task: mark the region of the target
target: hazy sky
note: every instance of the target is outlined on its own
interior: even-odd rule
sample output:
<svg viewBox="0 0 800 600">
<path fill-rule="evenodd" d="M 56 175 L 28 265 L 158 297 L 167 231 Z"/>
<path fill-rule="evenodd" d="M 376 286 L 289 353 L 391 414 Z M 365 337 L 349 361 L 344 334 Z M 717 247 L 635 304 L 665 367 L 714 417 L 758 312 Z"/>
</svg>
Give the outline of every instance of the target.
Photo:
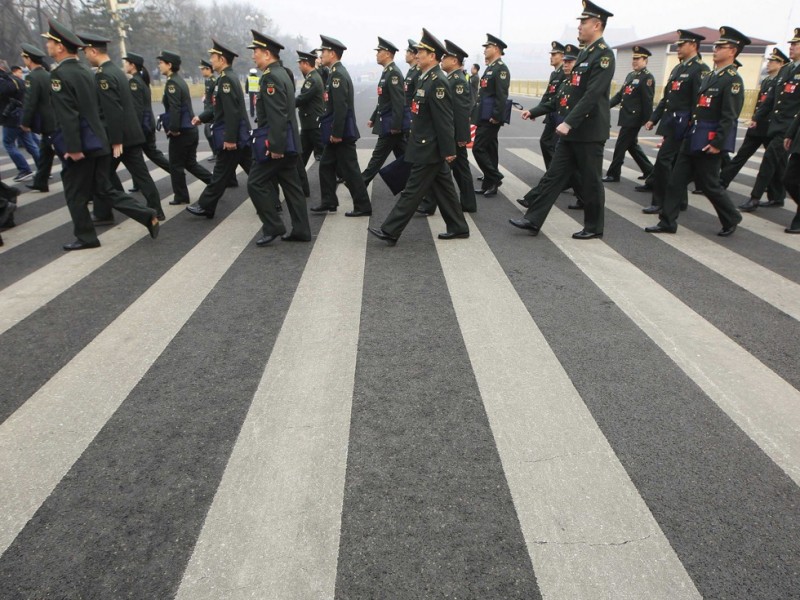
<svg viewBox="0 0 800 600">
<path fill-rule="evenodd" d="M 513 64 L 513 43 L 547 42 L 561 37 L 566 29 L 575 28 L 581 9 L 580 1 L 506 0 L 464 0 L 460 2 L 437 2 L 433 0 L 399 0 L 395 2 L 378 2 L 374 0 L 341 0 L 337 2 L 315 0 L 287 1 L 264 3 L 264 13 L 274 19 L 284 35 L 301 34 L 310 42 L 310 48 L 317 47 L 320 33 L 335 37 L 348 46 L 344 61 L 363 62 L 373 56 L 377 34 L 403 48 L 408 37 L 418 39 L 423 25 L 441 39 L 448 38 L 473 54 L 485 40 L 486 31 L 498 35 L 509 44 L 507 59 Z M 732 26 L 748 35 L 779 42 L 784 49 L 794 27 L 800 27 L 800 0 L 673 0 L 658 2 L 643 0 L 605 0 L 597 3 L 614 14 L 608 27 L 635 28 L 636 40 L 679 28 Z M 631 41 L 619 39 L 611 43 Z M 562 39 L 564 43 L 575 39 Z M 501 28 L 501 4 L 503 13 Z"/>
</svg>

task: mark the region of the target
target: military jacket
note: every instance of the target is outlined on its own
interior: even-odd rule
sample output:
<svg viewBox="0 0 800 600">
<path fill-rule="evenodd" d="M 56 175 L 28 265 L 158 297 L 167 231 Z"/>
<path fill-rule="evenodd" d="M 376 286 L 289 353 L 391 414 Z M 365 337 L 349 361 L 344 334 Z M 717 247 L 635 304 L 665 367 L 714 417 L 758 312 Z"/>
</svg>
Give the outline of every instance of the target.
<svg viewBox="0 0 800 600">
<path fill-rule="evenodd" d="M 582 49 L 576 59 L 575 65 L 570 75 L 570 110 L 564 121 L 572 128 L 565 138 L 568 141 L 589 142 L 604 142 L 609 138 L 610 122 L 610 111 L 609 100 L 610 86 L 615 68 L 615 61 L 613 53 L 602 37 Z"/>
<path fill-rule="evenodd" d="M 415 65 L 410 67 L 406 75 L 404 82 L 404 86 L 406 106 L 410 106 L 414 98 L 418 80 L 420 76 L 420 71 L 419 66 Z"/>
<path fill-rule="evenodd" d="M 188 86 L 181 76 L 177 73 L 173 73 L 168 77 L 166 81 L 162 100 L 165 110 L 168 114 L 167 123 L 167 132 L 179 133 L 182 129 L 181 124 L 181 113 L 187 111 L 190 119 L 194 116 L 191 101 L 190 92 Z M 203 114 L 207 114 L 205 110 Z"/>
<path fill-rule="evenodd" d="M 295 144 L 299 144 L 299 134 L 296 114 L 294 108 L 294 85 L 284 67 L 274 64 L 265 69 L 259 81 L 259 93 L 256 103 L 257 120 L 260 127 L 269 126 L 268 144 L 270 153 L 285 154 L 287 150 L 287 138 L 291 129 Z"/>
<path fill-rule="evenodd" d="M 767 134 L 769 138 L 779 135 L 783 135 L 787 130 L 800 110 L 800 65 L 796 68 L 790 63 L 782 68 L 776 77 L 775 85 L 769 93 L 767 98 L 756 112 L 756 120 L 760 120 L 766 115 L 769 119 Z"/>
<path fill-rule="evenodd" d="M 213 75 L 204 79 L 203 112 L 208 111 L 210 115 L 213 111 L 213 103 L 212 99 L 217 79 Z"/>
<path fill-rule="evenodd" d="M 789 127 L 784 137 L 792 140 L 789 150 L 790 154 L 800 153 L 800 135 L 797 134 L 800 129 L 800 112 Z"/>
<path fill-rule="evenodd" d="M 403 75 L 393 61 L 384 68 L 377 88 L 378 100 L 377 105 L 370 119 L 373 124 L 372 133 L 382 135 L 382 126 L 380 120 L 381 115 L 390 111 L 392 120 L 390 129 L 400 132 L 402 128 L 403 114 L 405 103 Z"/>
<path fill-rule="evenodd" d="M 313 129 L 318 127 L 318 121 L 324 112 L 325 108 L 323 99 L 325 86 L 318 70 L 314 69 L 309 72 L 306 76 L 299 95 L 295 98 L 295 104 L 298 109 L 299 115 L 299 122 L 302 129 Z"/>
<path fill-rule="evenodd" d="M 417 164 L 433 164 L 442 162 L 446 157 L 456 155 L 456 149 L 452 93 L 443 70 L 437 65 L 420 75 L 414 97 L 411 105 L 412 121 L 405 157 L 406 162 Z"/>
<path fill-rule="evenodd" d="M 21 125 L 30 129 L 36 133 L 51 134 L 56 128 L 55 115 L 51 103 L 51 80 L 50 75 L 43 67 L 38 67 L 30 71 L 25 80 L 26 93 L 23 102 Z"/>
<path fill-rule="evenodd" d="M 759 95 L 754 110 L 752 120 L 756 122 L 755 127 L 747 129 L 746 136 L 766 137 L 769 124 L 769 113 L 762 113 L 759 118 L 759 110 L 763 104 L 767 101 L 775 86 L 777 81 L 777 75 L 773 77 L 768 76 L 763 79 L 760 86 Z"/>
<path fill-rule="evenodd" d="M 477 101 L 479 91 L 480 83 L 480 76 L 476 74 L 474 75 L 470 75 L 469 80 L 470 87 L 471 93 L 471 97 L 473 104 Z"/>
<path fill-rule="evenodd" d="M 709 67 L 703 63 L 698 54 L 690 59 L 680 63 L 674 67 L 664 87 L 663 96 L 651 115 L 649 120 L 655 123 L 661 122 L 656 133 L 663 136 L 672 134 L 671 119 L 661 119 L 666 114 L 671 115 L 677 112 L 686 112 L 691 113 L 703 78 L 710 72 Z"/>
<path fill-rule="evenodd" d="M 200 119 L 204 122 L 213 121 L 214 125 L 225 123 L 224 143 L 237 143 L 239 136 L 239 123 L 243 120 L 249 125 L 249 120 L 243 91 L 240 81 L 232 68 L 228 67 L 218 77 L 212 97 L 213 115 L 209 115 L 207 111 L 201 112 Z"/>
<path fill-rule="evenodd" d="M 446 76 L 452 92 L 453 103 L 454 123 L 455 141 L 468 143 L 471 139 L 470 124 L 470 115 L 473 104 L 468 79 L 461 68 L 457 68 Z"/>
<path fill-rule="evenodd" d="M 354 113 L 354 93 L 352 81 L 347 71 L 341 62 L 336 62 L 331 68 L 323 98 L 325 105 L 325 115 L 333 114 L 332 137 L 344 138 L 346 120 L 348 112 Z M 357 126 L 353 122 L 356 136 L 358 138 Z"/>
<path fill-rule="evenodd" d="M 108 138 L 101 119 L 97 88 L 93 75 L 89 70 L 78 62 L 77 58 L 67 58 L 54 67 L 50 74 L 52 95 L 51 100 L 56 120 L 57 127 L 61 129 L 67 154 L 82 152 L 81 131 L 81 119 L 84 119 L 94 134 L 103 143 L 104 149 L 93 152 L 91 156 L 100 156 L 109 154 Z"/>
<path fill-rule="evenodd" d="M 544 115 L 550 116 L 555 115 L 553 118 L 554 123 L 558 123 L 563 122 L 566 116 L 570 111 L 572 106 L 570 101 L 571 91 L 571 78 L 566 76 L 560 82 L 556 91 L 547 97 L 543 96 L 539 104 L 529 110 L 531 117 L 535 118 Z"/>
<path fill-rule="evenodd" d="M 122 144 L 126 147 L 131 147 L 143 144 L 145 140 L 141 126 L 136 114 L 128 80 L 123 71 L 109 60 L 98 67 L 95 73 L 95 77 L 103 120 L 107 131 L 110 144 Z"/>
<path fill-rule="evenodd" d="M 732 128 L 737 128 L 738 118 L 744 102 L 744 87 L 742 79 L 735 68 L 731 66 L 724 69 L 719 74 L 712 72 L 703 79 L 693 110 L 692 118 L 695 123 L 702 120 L 716 122 L 715 137 L 708 142 L 716 148 L 722 149 L 725 141 Z"/>
<path fill-rule="evenodd" d="M 610 99 L 610 107 L 621 105 L 618 119 L 618 125 L 624 127 L 641 127 L 648 121 L 653 109 L 653 103 L 655 91 L 655 81 L 653 76 L 646 68 L 639 71 L 633 71 L 629 73 L 619 91 Z"/>
<path fill-rule="evenodd" d="M 152 99 L 150 87 L 145 82 L 141 75 L 135 73 L 129 81 L 129 85 L 134 103 L 135 110 L 139 124 L 143 124 L 143 116 L 145 112 L 149 112 L 151 125 L 153 132 L 155 129 L 155 121 L 152 115 Z"/>
<path fill-rule="evenodd" d="M 561 66 L 552 72 L 549 79 L 547 88 L 541 99 L 540 104 L 544 103 L 549 105 L 549 101 L 557 95 L 562 83 L 566 76 Z M 545 124 L 552 126 L 555 121 L 554 117 L 555 111 L 545 119 Z"/>
<path fill-rule="evenodd" d="M 480 81 L 477 103 L 473 109 L 472 120 L 473 124 L 478 124 L 480 115 L 480 110 L 483 99 L 489 97 L 494 99 L 494 107 L 492 113 L 492 117 L 502 125 L 505 119 L 505 105 L 509 95 L 510 77 L 510 72 L 506 64 L 499 58 L 486 67 Z"/>
</svg>

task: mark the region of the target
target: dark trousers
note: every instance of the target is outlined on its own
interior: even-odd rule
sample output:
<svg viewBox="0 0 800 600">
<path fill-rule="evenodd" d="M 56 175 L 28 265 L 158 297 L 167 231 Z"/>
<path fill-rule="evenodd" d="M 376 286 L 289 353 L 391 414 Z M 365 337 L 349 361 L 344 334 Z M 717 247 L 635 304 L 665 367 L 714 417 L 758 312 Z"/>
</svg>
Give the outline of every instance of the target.
<svg viewBox="0 0 800 600">
<path fill-rule="evenodd" d="M 498 136 L 500 128 L 500 124 L 495 125 L 487 122 L 481 122 L 477 127 L 475 140 L 473 147 L 473 155 L 479 167 L 483 174 L 482 189 L 486 189 L 501 182 L 503 177 L 498 168 L 499 160 L 499 149 Z"/>
<path fill-rule="evenodd" d="M 212 137 L 211 126 L 207 122 L 204 126 L 204 135 L 210 147 L 211 147 L 213 156 L 216 157 L 218 153 L 218 151 L 214 149 L 214 146 L 212 142 L 213 136 Z"/>
<path fill-rule="evenodd" d="M 253 162 L 248 176 L 248 192 L 262 224 L 263 235 L 282 235 L 287 231 L 277 210 L 274 183 L 278 183 L 283 190 L 292 224 L 292 234 L 297 237 L 310 240 L 311 235 L 307 208 L 296 167 L 299 158 L 293 156 L 286 156 L 281 159 L 272 159 L 261 163 Z"/>
<path fill-rule="evenodd" d="M 198 142 L 198 133 L 196 129 L 182 131 L 180 136 L 170 136 L 168 149 L 169 157 L 169 166 L 171 182 L 175 202 L 189 203 L 190 199 L 186 179 L 185 170 L 207 184 L 211 181 L 211 173 L 197 162 L 196 154 Z"/>
<path fill-rule="evenodd" d="M 638 134 L 641 127 L 626 127 L 624 126 L 620 128 L 611 163 L 607 171 L 607 175 L 612 178 L 619 179 L 626 152 L 630 154 L 643 174 L 647 177 L 653 170 L 652 164 L 638 143 Z"/>
<path fill-rule="evenodd" d="M 557 125 L 553 122 L 552 118 L 549 114 L 546 118 L 543 131 L 540 137 L 540 148 L 546 169 L 549 168 L 557 141 L 556 129 Z"/>
<path fill-rule="evenodd" d="M 392 152 L 396 159 L 405 154 L 406 140 L 403 133 L 379 136 L 368 165 L 362 174 L 365 185 L 369 185 Z"/>
<path fill-rule="evenodd" d="M 114 188 L 120 192 L 124 191 L 116 171 L 120 163 L 124 164 L 131 176 L 134 186 L 140 189 L 149 207 L 155 210 L 159 216 L 163 214 L 158 190 L 148 170 L 144 159 L 143 146 L 124 147 L 122 155 L 118 158 L 112 157 L 109 176 Z"/>
<path fill-rule="evenodd" d="M 323 149 L 321 141 L 321 137 L 319 128 L 303 129 L 300 134 L 302 151 L 298 157 L 297 168 L 300 177 L 302 188 L 306 198 L 310 197 L 310 188 L 306 168 L 308 161 L 312 154 L 317 155 L 321 155 Z"/>
<path fill-rule="evenodd" d="M 663 138 L 662 146 L 659 149 L 651 174 L 645 182 L 653 187 L 652 200 L 652 205 L 657 206 L 662 206 L 667 187 L 669 183 L 671 173 L 681 147 L 681 141 L 676 139 L 670 132 Z"/>
<path fill-rule="evenodd" d="M 751 192 L 751 198 L 760 200 L 764 193 L 771 187 L 773 188 L 773 193 L 777 195 L 776 200 L 785 198 L 785 192 L 783 181 L 788 159 L 788 154 L 783 146 L 784 134 L 779 134 L 770 139 L 759 169 L 754 186 Z"/>
<path fill-rule="evenodd" d="M 797 212 L 788 228 L 793 229 L 800 229 L 800 154 L 794 153 L 790 155 L 784 179 L 785 190 L 798 205 Z"/>
<path fill-rule="evenodd" d="M 168 173 L 170 172 L 170 167 L 169 160 L 162 151 L 157 148 L 156 141 L 155 132 L 152 132 L 146 136 L 146 141 L 142 148 L 145 155 L 148 158 L 157 166 Z"/>
<path fill-rule="evenodd" d="M 457 146 L 457 150 L 456 159 L 449 165 L 455 182 L 459 190 L 459 198 L 461 207 L 463 212 L 473 213 L 477 212 L 477 202 L 474 187 L 473 180 L 468 157 L 468 149 L 464 146 Z M 437 202 L 432 196 L 428 195 L 424 199 L 420 205 L 420 209 L 431 214 L 435 213 Z"/>
<path fill-rule="evenodd" d="M 722 166 L 720 181 L 723 187 L 727 188 L 751 156 L 763 145 L 766 150 L 769 140 L 765 136 L 746 135 L 741 146 L 735 156 Z"/>
<path fill-rule="evenodd" d="M 413 164 L 407 184 L 393 208 L 383 223 L 381 227 L 385 232 L 393 236 L 399 237 L 413 216 L 424 196 L 435 198 L 449 233 L 467 233 L 469 229 L 456 195 L 450 168 L 446 162 L 428 164 Z"/>
<path fill-rule="evenodd" d="M 37 164 L 37 170 L 31 183 L 32 186 L 43 189 L 48 187 L 48 183 L 55 155 L 53 148 L 49 141 L 49 136 L 42 134 L 40 139 L 39 154 L 39 161 Z"/>
<path fill-rule="evenodd" d="M 561 139 L 557 145 L 551 164 L 539 184 L 540 193 L 531 204 L 525 215 L 526 219 L 541 228 L 559 195 L 576 171 L 580 177 L 580 188 L 584 204 L 584 230 L 591 233 L 603 233 L 604 225 L 604 208 L 605 198 L 602 180 L 603 142 L 572 142 Z"/>
<path fill-rule="evenodd" d="M 336 195 L 336 180 L 337 172 L 341 174 L 352 196 L 355 210 L 368 212 L 372 210 L 367 190 L 362 177 L 358 162 L 355 141 L 344 141 L 337 143 L 330 143 L 325 146 L 319 168 L 319 174 L 321 193 L 321 205 L 327 207 L 338 207 L 338 199 Z"/>
<path fill-rule="evenodd" d="M 670 229 L 676 229 L 681 205 L 688 202 L 688 193 L 687 186 L 693 179 L 697 186 L 711 202 L 716 211 L 722 225 L 727 228 L 739 223 L 743 219 L 731 201 L 726 190 L 720 185 L 720 172 L 722 158 L 720 154 L 715 155 L 706 153 L 694 154 L 689 154 L 689 140 L 686 140 L 674 166 L 661 210 L 659 224 Z"/>
<path fill-rule="evenodd" d="M 155 208 L 148 207 L 142 200 L 133 197 L 113 187 L 110 175 L 111 175 L 112 156 L 111 154 L 96 158 L 96 168 L 94 174 L 94 203 L 93 210 L 96 218 L 104 220 L 112 218 L 112 208 L 144 225 L 148 224 L 157 212 Z"/>
<path fill-rule="evenodd" d="M 235 175 L 237 166 L 241 166 L 244 171 L 249 174 L 251 163 L 251 150 L 249 146 L 232 150 L 221 149 L 217 156 L 211 178 L 196 204 L 204 209 L 214 212 L 219 201 L 222 197 L 228 184 Z"/>
<path fill-rule="evenodd" d="M 98 242 L 97 236 L 88 207 L 88 202 L 92 200 L 94 191 L 97 171 L 102 169 L 98 165 L 98 157 L 87 157 L 79 161 L 66 160 L 62 164 L 61 176 L 67 205 L 73 224 L 74 235 L 79 240 L 86 243 L 93 244 Z M 106 170 L 109 164 L 105 162 Z"/>
</svg>

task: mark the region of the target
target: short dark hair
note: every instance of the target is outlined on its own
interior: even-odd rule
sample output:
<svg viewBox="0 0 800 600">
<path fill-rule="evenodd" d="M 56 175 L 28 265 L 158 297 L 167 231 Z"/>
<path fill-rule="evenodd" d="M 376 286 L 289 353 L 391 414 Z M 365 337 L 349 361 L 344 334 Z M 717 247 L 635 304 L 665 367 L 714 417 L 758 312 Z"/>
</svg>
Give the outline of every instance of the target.
<svg viewBox="0 0 800 600">
<path fill-rule="evenodd" d="M 477 69 L 475 70 L 480 70 L 480 67 L 478 63 L 473 63 L 472 68 Z"/>
</svg>

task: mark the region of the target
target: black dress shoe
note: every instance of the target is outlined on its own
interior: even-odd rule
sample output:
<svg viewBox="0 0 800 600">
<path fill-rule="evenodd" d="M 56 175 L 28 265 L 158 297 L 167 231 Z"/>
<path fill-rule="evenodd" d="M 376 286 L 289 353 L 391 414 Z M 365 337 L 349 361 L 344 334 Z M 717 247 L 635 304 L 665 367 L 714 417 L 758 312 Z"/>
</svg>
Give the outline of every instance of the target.
<svg viewBox="0 0 800 600">
<path fill-rule="evenodd" d="M 519 219 L 509 219 L 509 223 L 518 228 L 523 229 L 530 231 L 533 236 L 539 235 L 540 228 L 523 217 Z"/>
<path fill-rule="evenodd" d="M 520 199 L 517 199 L 516 202 L 522 206 L 526 208 L 530 208 L 530 204 L 529 200 L 528 200 L 524 198 Z"/>
<path fill-rule="evenodd" d="M 327 212 L 333 213 L 337 211 L 337 206 L 329 206 L 319 205 L 308 209 L 313 213 L 329 213 Z"/>
<path fill-rule="evenodd" d="M 494 184 L 484 190 L 483 189 L 483 193 L 484 197 L 491 197 L 496 196 L 496 195 L 498 191 L 498 184 Z"/>
<path fill-rule="evenodd" d="M 160 224 L 157 219 L 156 222 L 148 221 L 146 225 L 151 238 L 155 240 L 158 236 L 160 228 Z"/>
<path fill-rule="evenodd" d="M 650 233 L 667 233 L 672 234 L 676 233 L 677 229 L 671 229 L 660 224 L 657 225 L 645 227 L 643 231 Z"/>
<path fill-rule="evenodd" d="M 164 221 L 166 220 L 166 216 L 164 212 L 163 211 L 159 211 L 157 214 L 157 219 L 160 221 Z"/>
<path fill-rule="evenodd" d="M 568 205 L 568 209 L 575 210 L 583 210 L 584 206 L 583 202 L 579 201 L 577 203 L 571 204 Z"/>
<path fill-rule="evenodd" d="M 653 190 L 653 187 L 649 185 L 645 184 L 641 185 L 635 186 L 634 190 L 638 192 L 649 192 Z"/>
<path fill-rule="evenodd" d="M 427 211 L 423 209 L 417 208 L 415 212 L 420 215 L 426 216 L 426 217 L 434 215 L 434 211 Z M 466 212 L 468 211 L 463 211 Z"/>
<path fill-rule="evenodd" d="M 93 214 L 91 218 L 93 226 L 112 226 L 115 224 L 115 220 L 113 218 L 105 219 L 96 218 Z"/>
<path fill-rule="evenodd" d="M 336 181 L 337 184 L 341 184 L 345 182 L 344 178 L 340 177 L 337 176 Z"/>
<path fill-rule="evenodd" d="M 475 189 L 475 194 L 478 195 L 483 195 L 485 190 L 483 189 Z"/>
<path fill-rule="evenodd" d="M 43 192 L 48 192 L 49 190 L 48 186 L 47 185 L 43 186 L 38 186 L 31 184 L 26 184 L 26 188 L 36 191 Z"/>
<path fill-rule="evenodd" d="M 619 182 L 621 178 L 617 177 L 613 177 L 606 175 L 608 176 L 603 177 L 601 181 L 606 182 Z"/>
<path fill-rule="evenodd" d="M 643 174 L 636 179 L 641 180 L 645 180 L 650 176 L 648 175 L 650 174 L 646 175 Z"/>
<path fill-rule="evenodd" d="M 696 189 L 691 192 L 694 195 L 703 195 L 704 193 L 703 191 L 699 189 Z"/>
<path fill-rule="evenodd" d="M 188 200 L 183 200 L 173 199 L 167 204 L 172 205 L 188 204 L 191 202 Z"/>
<path fill-rule="evenodd" d="M 305 237 L 296 235 L 293 233 L 286 233 L 281 236 L 282 241 L 292 241 L 307 242 L 311 241 L 311 237 Z"/>
<path fill-rule="evenodd" d="M 783 207 L 785 202 L 781 201 L 765 200 L 767 201 L 761 201 L 759 204 L 760 207 Z"/>
<path fill-rule="evenodd" d="M 282 236 L 277 235 L 265 235 L 261 237 L 256 241 L 256 245 L 260 247 L 266 246 L 272 242 Z"/>
<path fill-rule="evenodd" d="M 365 217 L 371 216 L 372 212 L 371 210 L 367 211 L 353 210 L 354 211 L 349 211 L 345 213 L 346 218 L 347 217 Z"/>
<path fill-rule="evenodd" d="M 661 206 L 651 205 L 650 206 L 643 208 L 642 211 L 645 214 L 657 214 L 661 212 Z"/>
<path fill-rule="evenodd" d="M 73 241 L 73 242 L 65 244 L 62 246 L 65 251 L 69 251 L 87 249 L 100 247 L 100 243 L 99 241 L 91 243 L 78 240 Z"/>
<path fill-rule="evenodd" d="M 757 209 L 759 205 L 759 201 L 755 199 L 751 198 L 744 203 L 738 206 L 739 211 L 744 212 L 753 212 Z"/>
<path fill-rule="evenodd" d="M 484 177 L 483 176 L 479 176 L 475 179 L 477 179 L 477 181 L 483 181 L 484 179 Z"/>
<path fill-rule="evenodd" d="M 203 208 L 198 204 L 190 204 L 190 205 L 186 207 L 186 211 L 196 216 L 204 216 L 209 219 L 214 218 L 214 212 Z"/>
<path fill-rule="evenodd" d="M 800 234 L 800 227 L 788 227 L 783 231 L 788 234 Z"/>
<path fill-rule="evenodd" d="M 727 237 L 733 234 L 737 228 L 736 224 L 733 225 L 728 227 L 725 227 L 717 233 L 717 235 L 723 237 Z"/>
<path fill-rule="evenodd" d="M 602 238 L 604 233 L 587 232 L 586 230 L 582 230 L 571 235 L 572 239 L 587 240 L 597 238 Z"/>
<path fill-rule="evenodd" d="M 397 242 L 398 238 L 387 233 L 380 228 L 368 227 L 368 232 L 378 238 L 382 240 L 387 242 L 390 246 L 394 246 Z"/>
<path fill-rule="evenodd" d="M 128 192 L 131 193 L 139 192 L 140 190 L 140 188 L 136 186 L 133 187 L 128 189 Z"/>
<path fill-rule="evenodd" d="M 443 240 L 462 239 L 469 238 L 469 231 L 457 233 L 447 232 L 439 233 L 437 237 Z"/>
</svg>

